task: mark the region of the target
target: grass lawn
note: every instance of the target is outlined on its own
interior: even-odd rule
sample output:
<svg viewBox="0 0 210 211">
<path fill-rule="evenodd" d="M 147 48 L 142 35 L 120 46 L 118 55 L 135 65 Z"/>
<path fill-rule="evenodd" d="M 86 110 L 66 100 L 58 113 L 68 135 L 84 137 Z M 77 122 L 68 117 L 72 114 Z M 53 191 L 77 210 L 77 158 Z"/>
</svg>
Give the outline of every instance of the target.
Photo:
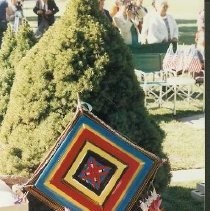
<svg viewBox="0 0 210 211">
<path fill-rule="evenodd" d="M 188 182 L 184 182 L 174 183 L 170 185 L 170 186 L 162 195 L 163 202 L 162 203 L 163 208 L 167 211 L 203 211 L 204 209 L 204 202 L 199 202 L 192 198 L 191 195 L 191 191 L 195 189 L 197 183 L 202 181 L 192 181 Z"/>
<path fill-rule="evenodd" d="M 162 128 L 166 133 L 166 138 L 163 144 L 163 147 L 164 151 L 168 154 L 172 167 L 173 170 L 181 169 L 196 168 L 200 168 L 204 167 L 204 143 L 205 145 L 204 130 L 202 129 L 192 128 L 192 126 L 181 123 L 176 120 L 174 120 L 168 123 L 164 122 L 160 123 Z"/>
<path fill-rule="evenodd" d="M 172 170 L 202 168 L 204 167 L 205 151 L 205 133 L 204 129 L 194 127 L 179 120 L 181 118 L 203 113 L 202 112 L 201 107 L 198 107 L 202 105 L 201 101 L 195 101 L 194 103 L 190 103 L 182 101 L 177 102 L 177 114 L 175 117 L 170 109 L 162 108 L 153 108 L 149 109 L 149 112 L 154 119 L 159 124 L 161 128 L 165 133 L 165 139 L 163 142 L 163 150 L 168 156 L 171 164 Z M 167 105 L 170 106 L 172 107 L 172 105 Z"/>
<path fill-rule="evenodd" d="M 165 108 L 149 109 L 149 112 L 154 119 L 158 122 L 160 126 L 164 131 L 166 135 L 165 139 L 163 142 L 163 150 L 168 154 L 169 160 L 171 164 L 172 170 L 186 169 L 195 168 L 203 168 L 205 163 L 204 159 L 205 159 L 204 151 L 205 145 L 205 133 L 204 129 L 197 128 L 185 123 L 180 121 L 180 118 L 194 115 L 202 113 L 201 106 L 202 108 L 202 101 L 196 101 L 190 104 L 186 102 L 181 101 L 177 103 L 177 115 L 173 117 L 172 111 Z M 204 211 L 204 202 L 199 202 L 191 197 L 191 191 L 195 189 L 198 182 L 204 182 L 202 181 L 196 181 L 192 181 L 182 182 L 172 182 L 166 190 L 162 195 L 163 200 L 162 205 L 165 211 Z"/>
</svg>

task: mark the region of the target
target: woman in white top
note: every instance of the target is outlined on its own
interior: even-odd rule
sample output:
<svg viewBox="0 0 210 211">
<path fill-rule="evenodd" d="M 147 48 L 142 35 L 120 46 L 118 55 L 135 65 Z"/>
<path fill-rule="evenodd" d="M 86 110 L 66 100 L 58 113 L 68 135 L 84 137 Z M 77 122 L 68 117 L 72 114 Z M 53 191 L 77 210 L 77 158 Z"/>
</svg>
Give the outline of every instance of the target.
<svg viewBox="0 0 210 211">
<path fill-rule="evenodd" d="M 131 28 L 133 24 L 131 21 L 131 13 L 126 6 L 121 3 L 119 6 L 119 10 L 113 17 L 113 22 L 114 24 L 118 29 L 119 30 L 122 37 L 125 43 L 126 44 L 131 45 L 132 43 L 132 39 Z"/>
<path fill-rule="evenodd" d="M 155 4 L 155 0 L 153 0 L 151 6 L 151 7 L 148 11 L 146 15 L 143 17 L 143 21 L 141 33 L 139 40 L 141 41 L 138 41 L 142 44 L 147 44 L 148 31 L 150 20 L 150 18 L 154 16 L 153 12 L 154 13 L 156 13 Z"/>
<path fill-rule="evenodd" d="M 155 12 L 150 16 L 149 21 L 145 22 L 145 24 L 148 24 L 147 29 L 147 34 L 146 43 L 150 44 L 154 43 L 171 42 L 177 42 L 178 38 L 178 28 L 177 24 L 175 20 L 172 16 L 167 14 L 168 4 L 167 0 L 155 0 L 155 6 L 156 12 Z M 142 40 L 142 43 L 145 43 L 145 40 Z M 144 22 L 143 24 L 143 29 L 144 27 Z"/>
<path fill-rule="evenodd" d="M 133 17 L 132 9 L 129 4 L 125 4 L 122 2 L 120 2 L 119 5 L 119 10 L 113 17 L 113 22 L 120 32 L 121 35 L 126 45 L 138 45 L 138 29 L 136 25 L 133 20 L 132 15 Z"/>
<path fill-rule="evenodd" d="M 140 34 L 141 32 L 143 21 L 143 17 L 147 14 L 147 10 L 143 5 L 143 0 L 134 0 L 134 2 L 133 0 L 134 4 L 132 8 L 132 15 L 131 17 L 133 22 L 137 27 Z"/>
</svg>

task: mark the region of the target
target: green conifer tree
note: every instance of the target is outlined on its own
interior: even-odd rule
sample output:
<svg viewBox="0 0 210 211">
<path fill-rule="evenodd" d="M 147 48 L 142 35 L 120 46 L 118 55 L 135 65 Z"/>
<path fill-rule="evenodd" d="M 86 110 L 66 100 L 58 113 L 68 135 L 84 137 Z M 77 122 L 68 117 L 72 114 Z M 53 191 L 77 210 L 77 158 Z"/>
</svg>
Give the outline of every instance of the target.
<svg viewBox="0 0 210 211">
<path fill-rule="evenodd" d="M 160 129 L 157 124 L 153 122 L 144 106 L 144 93 L 141 89 L 133 70 L 134 68 L 131 54 L 129 49 L 124 43 L 117 29 L 113 27 L 103 14 L 98 10 L 98 4 L 97 0 L 75 0 L 70 2 L 63 17 L 52 26 L 32 49 L 27 54 L 21 61 L 16 70 L 15 80 L 13 84 L 8 108 L 0 132 L 0 138 L 3 148 L 2 155 L 0 159 L 0 171 L 5 171 L 3 173 L 28 175 L 32 174 L 40 162 L 44 155 L 48 152 L 67 124 L 73 117 L 77 101 L 77 94 L 79 93 L 82 100 L 89 103 L 93 106 L 93 113 L 112 127 L 128 137 L 142 147 L 152 152 L 161 157 L 166 157 L 162 150 L 163 133 Z M 169 166 L 165 165 L 160 171 L 159 175 L 156 182 L 157 187 L 164 188 L 168 183 L 170 178 L 169 171 Z"/>
<path fill-rule="evenodd" d="M 15 68 L 19 63 L 23 56 L 24 57 L 26 53 L 35 43 L 35 41 L 34 34 L 27 21 L 23 21 L 22 25 L 19 28 L 18 32 L 16 34 L 13 29 L 11 25 L 9 25 L 7 30 L 5 33 L 0 51 L 0 97 L 1 95 L 0 102 L 0 125 L 2 121 L 6 111 L 10 95 L 10 91 L 12 86 L 15 74 Z"/>
<path fill-rule="evenodd" d="M 8 25 L 8 27 L 4 34 L 2 41 L 1 47 L 0 50 L 0 69 L 6 68 L 11 66 L 10 63 L 10 55 L 16 45 L 15 33 L 11 25 Z"/>
<path fill-rule="evenodd" d="M 8 93 L 10 92 L 11 85 L 10 81 L 11 82 L 10 78 L 13 77 L 11 73 L 11 71 L 6 71 L 7 67 L 9 70 L 11 67 L 10 61 L 10 57 L 11 53 L 16 45 L 15 33 L 14 32 L 10 24 L 4 34 L 2 41 L 0 52 L 0 97 L 1 95 L 0 102 L 0 123 L 2 122 L 3 118 L 4 115 L 7 108 L 8 101 L 9 97 Z"/>
</svg>

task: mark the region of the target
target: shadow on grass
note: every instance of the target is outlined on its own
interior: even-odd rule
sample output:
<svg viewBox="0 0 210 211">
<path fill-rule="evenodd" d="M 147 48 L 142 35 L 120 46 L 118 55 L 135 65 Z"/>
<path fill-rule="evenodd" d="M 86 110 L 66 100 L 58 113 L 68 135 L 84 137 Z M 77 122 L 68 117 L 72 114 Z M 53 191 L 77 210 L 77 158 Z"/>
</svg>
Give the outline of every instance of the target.
<svg viewBox="0 0 210 211">
<path fill-rule="evenodd" d="M 162 205 L 166 211 L 203 211 L 204 209 L 204 202 L 199 202 L 192 198 L 191 195 L 191 190 L 193 190 L 192 188 L 188 188 L 179 186 L 171 186 L 173 187 L 169 187 L 162 195 L 163 200 Z"/>
<path fill-rule="evenodd" d="M 166 108 L 160 109 L 160 108 L 152 108 L 149 113 L 150 113 L 151 118 L 155 120 L 158 123 L 165 121 L 163 122 L 170 122 L 174 120 L 179 120 L 181 118 L 188 117 L 204 113 L 200 110 L 177 110 L 177 114 L 175 116 L 173 113 L 170 109 Z M 161 112 L 160 110 L 161 110 L 163 111 Z"/>
</svg>

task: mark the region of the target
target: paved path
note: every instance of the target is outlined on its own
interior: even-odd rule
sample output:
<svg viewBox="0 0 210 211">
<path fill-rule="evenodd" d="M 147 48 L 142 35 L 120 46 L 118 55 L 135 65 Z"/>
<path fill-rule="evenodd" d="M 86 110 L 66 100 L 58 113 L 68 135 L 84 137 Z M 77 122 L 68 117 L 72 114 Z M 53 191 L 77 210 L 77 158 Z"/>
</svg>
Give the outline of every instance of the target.
<svg viewBox="0 0 210 211">
<path fill-rule="evenodd" d="M 194 115 L 189 117 L 185 117 L 178 120 L 184 122 L 185 122 L 185 123 L 190 125 L 194 127 L 201 128 L 199 129 L 204 129 L 205 127 L 205 115 L 204 113 L 202 114 Z"/>
<path fill-rule="evenodd" d="M 205 180 L 205 170 L 204 168 L 202 169 L 192 169 L 186 170 L 172 171 L 171 174 L 172 172 L 172 177 L 171 182 L 182 182 L 191 181 L 200 180 L 204 182 Z"/>
</svg>

